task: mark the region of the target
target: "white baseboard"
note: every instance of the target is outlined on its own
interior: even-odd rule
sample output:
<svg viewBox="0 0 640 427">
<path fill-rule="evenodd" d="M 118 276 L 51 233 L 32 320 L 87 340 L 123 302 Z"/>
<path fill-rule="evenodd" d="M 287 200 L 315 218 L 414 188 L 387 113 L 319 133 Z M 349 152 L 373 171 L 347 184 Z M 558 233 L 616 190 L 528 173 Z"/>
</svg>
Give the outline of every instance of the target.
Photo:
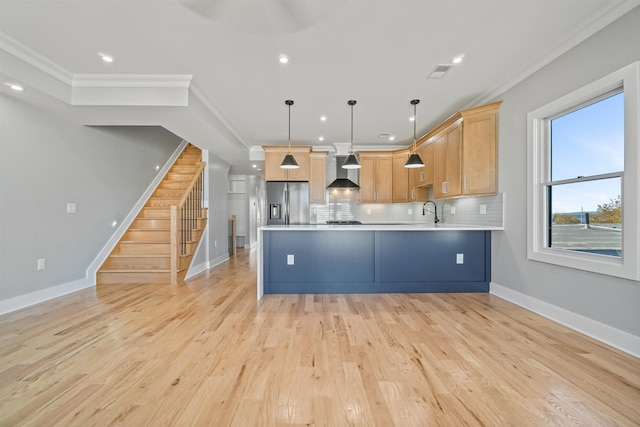
<svg viewBox="0 0 640 427">
<path fill-rule="evenodd" d="M 640 357 L 640 337 L 631 334 L 567 310 L 545 302 L 495 283 L 491 281 L 490 286 L 490 293 L 570 328 L 636 357 Z"/>
<path fill-rule="evenodd" d="M 228 254 L 224 254 L 220 256 L 211 260 L 209 260 L 208 265 L 208 269 L 210 269 L 230 259 Z"/>
<path fill-rule="evenodd" d="M 0 314 L 4 314 L 24 308 L 74 292 L 87 288 L 95 286 L 95 281 L 86 278 L 82 278 L 74 281 L 21 295 L 0 301 Z"/>
<path fill-rule="evenodd" d="M 192 265 L 189 269 L 187 274 L 185 277 L 185 281 L 193 277 L 222 263 L 230 259 L 228 255 L 223 255 L 215 259 L 195 265 Z"/>
</svg>

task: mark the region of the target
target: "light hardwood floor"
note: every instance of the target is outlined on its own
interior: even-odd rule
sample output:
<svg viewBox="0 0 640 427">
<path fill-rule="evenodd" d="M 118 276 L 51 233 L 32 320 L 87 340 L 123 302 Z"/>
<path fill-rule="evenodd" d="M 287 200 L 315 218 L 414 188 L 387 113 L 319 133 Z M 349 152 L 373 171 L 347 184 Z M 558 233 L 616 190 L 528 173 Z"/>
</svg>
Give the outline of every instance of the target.
<svg viewBox="0 0 640 427">
<path fill-rule="evenodd" d="M 277 426 L 288 425 L 337 426 L 599 426 L 640 424 L 640 361 L 491 295 L 470 294 L 271 295 L 258 302 L 255 298 L 255 254 L 242 250 L 237 257 L 181 285 L 103 285 L 0 317 L 0 426 L 111 426 Z"/>
</svg>

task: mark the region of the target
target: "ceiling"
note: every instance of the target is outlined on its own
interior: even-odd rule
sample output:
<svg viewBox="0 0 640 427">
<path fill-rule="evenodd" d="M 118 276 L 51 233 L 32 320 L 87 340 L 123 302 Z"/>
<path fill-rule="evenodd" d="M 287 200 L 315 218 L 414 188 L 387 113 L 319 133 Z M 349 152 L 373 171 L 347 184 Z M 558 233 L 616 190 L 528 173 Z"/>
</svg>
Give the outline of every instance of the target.
<svg viewBox="0 0 640 427">
<path fill-rule="evenodd" d="M 504 91 L 640 3 L 632 0 L 180 0 L 0 0 L 0 27 L 5 55 L 19 49 L 51 67 L 74 76 L 188 76 L 188 105 L 120 105 L 116 102 L 80 106 L 56 98 L 52 85 L 29 88 L 30 75 L 4 57 L 0 77 L 27 85 L 25 94 L 10 94 L 63 112 L 86 124 L 132 125 L 157 123 L 232 163 L 232 174 L 255 173 L 248 158 L 251 146 L 286 144 L 288 131 L 286 98 L 296 101 L 291 108 L 291 144 L 331 147 L 334 142 L 350 142 L 350 99 L 358 100 L 354 108 L 354 144 L 357 150 L 410 145 L 413 135 L 411 98 L 421 99 L 416 111 L 418 136 L 460 109 L 499 99 Z M 427 78 L 437 64 L 450 64 L 457 55 L 464 58 L 441 79 Z M 113 63 L 103 62 L 98 53 L 113 55 Z M 281 54 L 290 58 L 286 65 L 279 62 Z M 381 134 L 393 135 L 396 139 L 380 138 Z M 1 92 L 11 92 L 4 84 Z"/>
</svg>

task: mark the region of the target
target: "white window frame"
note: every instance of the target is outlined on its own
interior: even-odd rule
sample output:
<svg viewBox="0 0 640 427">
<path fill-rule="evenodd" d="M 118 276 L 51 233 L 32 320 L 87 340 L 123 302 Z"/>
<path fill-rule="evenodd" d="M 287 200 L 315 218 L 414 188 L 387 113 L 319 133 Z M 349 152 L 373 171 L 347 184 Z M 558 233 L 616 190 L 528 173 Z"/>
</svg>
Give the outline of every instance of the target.
<svg viewBox="0 0 640 427">
<path fill-rule="evenodd" d="M 627 66 L 535 110 L 527 114 L 528 174 L 527 254 L 528 259 L 632 280 L 640 281 L 640 171 L 640 134 L 639 130 L 640 112 L 640 62 L 635 62 Z M 620 175 L 622 179 L 622 257 L 608 256 L 548 247 L 547 240 L 548 203 L 545 186 L 550 182 L 550 127 L 551 119 L 580 105 L 595 101 L 599 97 L 621 87 L 624 92 L 624 170 Z"/>
</svg>

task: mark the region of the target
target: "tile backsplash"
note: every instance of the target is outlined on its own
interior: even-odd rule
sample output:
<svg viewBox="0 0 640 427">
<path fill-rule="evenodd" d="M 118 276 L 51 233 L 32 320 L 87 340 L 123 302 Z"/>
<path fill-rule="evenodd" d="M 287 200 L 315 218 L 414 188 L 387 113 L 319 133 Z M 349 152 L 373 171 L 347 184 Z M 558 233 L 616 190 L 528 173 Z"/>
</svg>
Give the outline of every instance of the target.
<svg viewBox="0 0 640 427">
<path fill-rule="evenodd" d="M 310 217 L 311 223 L 324 223 L 328 220 L 358 220 L 364 223 L 378 222 L 382 223 L 393 222 L 421 222 L 430 223 L 434 222 L 433 204 L 427 204 L 423 216 L 423 203 L 383 204 L 357 204 L 357 191 L 340 189 L 327 191 L 325 204 L 310 204 Z M 474 225 L 503 226 L 504 195 L 501 193 L 496 195 L 473 197 L 466 197 L 447 200 L 436 200 L 437 214 L 442 224 L 457 225 Z"/>
</svg>

